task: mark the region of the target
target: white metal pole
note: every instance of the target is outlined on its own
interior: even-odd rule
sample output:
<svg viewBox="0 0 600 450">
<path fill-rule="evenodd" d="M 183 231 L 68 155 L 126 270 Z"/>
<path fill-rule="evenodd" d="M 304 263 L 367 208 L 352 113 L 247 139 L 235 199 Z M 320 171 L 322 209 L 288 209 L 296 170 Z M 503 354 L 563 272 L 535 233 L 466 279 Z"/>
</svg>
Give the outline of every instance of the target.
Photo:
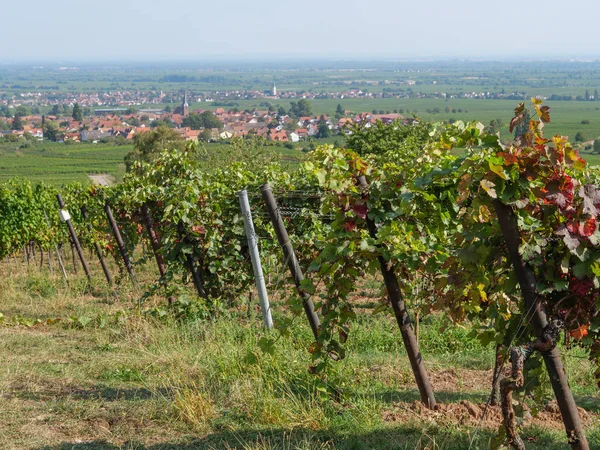
<svg viewBox="0 0 600 450">
<path fill-rule="evenodd" d="M 250 207 L 246 190 L 245 189 L 238 192 L 238 196 L 240 201 L 240 206 L 244 223 L 247 240 L 255 278 L 255 282 L 259 298 L 265 326 L 269 329 L 273 328 L 273 323 L 269 303 L 259 252 Z"/>
</svg>

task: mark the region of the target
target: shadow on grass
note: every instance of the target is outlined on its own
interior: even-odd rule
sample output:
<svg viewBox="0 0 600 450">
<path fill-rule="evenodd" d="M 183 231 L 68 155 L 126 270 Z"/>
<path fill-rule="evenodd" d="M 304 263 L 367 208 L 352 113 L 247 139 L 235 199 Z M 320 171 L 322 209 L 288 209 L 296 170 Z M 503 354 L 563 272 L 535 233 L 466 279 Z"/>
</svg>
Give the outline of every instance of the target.
<svg viewBox="0 0 600 450">
<path fill-rule="evenodd" d="M 455 403 L 466 400 L 476 404 L 488 401 L 487 396 L 480 393 L 468 392 L 460 392 L 434 391 L 435 398 L 438 403 Z M 418 390 L 393 390 L 376 393 L 374 398 L 383 403 L 391 404 L 397 402 L 403 402 L 410 403 L 416 401 L 422 401 Z"/>
<path fill-rule="evenodd" d="M 461 450 L 469 449 L 471 436 L 464 431 L 436 426 L 425 428 L 421 424 L 411 425 L 407 424 L 392 428 L 385 428 L 373 432 L 341 435 L 337 433 L 317 432 L 305 429 L 287 430 L 278 429 L 270 430 L 248 430 L 236 432 L 227 431 L 210 434 L 202 438 L 185 440 L 180 442 L 168 442 L 146 446 L 140 443 L 128 442 L 120 446 L 104 440 L 98 440 L 85 443 L 74 443 L 67 442 L 38 448 L 38 450 L 167 450 L 218 449 L 326 449 L 349 450 L 384 449 L 394 450 L 398 449 Z M 565 437 L 539 430 L 530 430 L 521 435 L 527 440 L 527 449 L 562 450 L 568 447 Z M 474 450 L 481 450 L 489 448 L 493 433 L 487 430 L 479 430 L 471 447 Z M 591 449 L 599 449 L 593 445 L 591 441 Z M 590 438 L 596 439 L 597 435 Z"/>
<path fill-rule="evenodd" d="M 64 387 L 58 390 L 50 389 L 46 391 L 14 391 L 4 396 L 7 397 L 13 396 L 25 400 L 42 401 L 55 400 L 63 398 L 67 398 L 75 400 L 82 400 L 123 401 L 147 400 L 156 397 L 157 395 L 169 397 L 173 394 L 166 389 L 156 390 L 151 390 L 143 388 L 122 388 L 103 385 L 97 385 L 88 388 L 76 387 Z"/>
<path fill-rule="evenodd" d="M 597 396 L 581 396 L 575 395 L 575 401 L 578 406 L 590 412 L 600 413 L 600 398 Z"/>
</svg>

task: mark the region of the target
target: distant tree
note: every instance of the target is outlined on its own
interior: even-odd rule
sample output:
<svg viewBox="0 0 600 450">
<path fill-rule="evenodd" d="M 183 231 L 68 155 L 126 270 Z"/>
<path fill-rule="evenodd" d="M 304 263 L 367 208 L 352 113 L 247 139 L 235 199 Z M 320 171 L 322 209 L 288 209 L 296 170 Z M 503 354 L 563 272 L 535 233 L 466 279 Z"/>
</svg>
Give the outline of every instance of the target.
<svg viewBox="0 0 600 450">
<path fill-rule="evenodd" d="M 155 120 L 150 123 L 150 127 L 153 128 L 157 128 L 161 127 L 172 128 L 173 126 L 172 122 L 167 122 L 163 120 Z"/>
<path fill-rule="evenodd" d="M 199 130 L 203 128 L 204 128 L 203 120 L 202 119 L 199 113 L 190 113 L 187 117 L 183 118 L 182 125 L 182 126 L 191 128 L 193 130 Z"/>
<path fill-rule="evenodd" d="M 31 110 L 27 107 L 20 105 L 22 106 L 18 106 L 15 111 L 22 117 L 31 115 Z"/>
<path fill-rule="evenodd" d="M 12 129 L 15 130 L 23 130 L 23 124 L 21 116 L 19 113 L 16 113 L 13 119 L 12 125 Z"/>
<path fill-rule="evenodd" d="M 126 108 L 125 115 L 130 115 L 135 114 L 139 111 L 137 109 L 133 107 Z"/>
<path fill-rule="evenodd" d="M 275 120 L 273 120 L 267 124 L 267 128 L 269 129 L 273 129 L 277 127 L 279 125 L 278 121 L 274 119 Z"/>
<path fill-rule="evenodd" d="M 212 134 L 211 130 L 207 129 L 205 129 L 198 137 L 199 141 L 209 143 L 212 138 Z"/>
<path fill-rule="evenodd" d="M 595 138 L 593 145 L 593 149 L 594 153 L 600 154 L 600 140 L 598 137 L 596 140 Z"/>
<path fill-rule="evenodd" d="M 140 126 L 140 121 L 138 118 L 134 117 L 127 119 L 127 124 L 131 126 L 137 127 Z"/>
<path fill-rule="evenodd" d="M 594 92 L 594 100 L 596 101 L 600 101 L 600 95 L 597 89 Z"/>
<path fill-rule="evenodd" d="M 305 99 L 301 99 L 297 102 L 290 102 L 290 107 L 289 114 L 294 117 L 311 116 L 312 114 L 312 110 L 311 105 L 309 101 Z"/>
<path fill-rule="evenodd" d="M 56 122 L 54 121 L 44 121 L 44 123 L 42 126 L 42 130 L 44 139 L 47 140 L 52 141 L 56 141 L 58 136 L 58 126 Z"/>
<path fill-rule="evenodd" d="M 186 142 L 181 135 L 173 130 L 166 127 L 159 127 L 154 130 L 137 134 L 133 137 L 134 149 L 125 156 L 126 171 L 131 171 L 133 167 L 134 162 L 138 161 L 145 162 L 151 162 L 163 150 L 167 148 L 173 148 L 179 150 L 184 150 Z"/>
<path fill-rule="evenodd" d="M 61 109 L 59 105 L 58 104 L 54 104 L 51 111 L 51 114 L 55 116 L 59 116 L 61 113 Z"/>
<path fill-rule="evenodd" d="M 589 101 L 590 99 L 590 95 L 588 90 L 586 89 L 584 96 L 585 101 Z"/>
<path fill-rule="evenodd" d="M 283 116 L 287 115 L 287 111 L 280 105 L 277 110 L 277 115 L 279 116 Z"/>
<path fill-rule="evenodd" d="M 77 103 L 75 103 L 73 107 L 72 114 L 72 116 L 74 120 L 79 122 L 83 121 L 83 112 L 79 104 Z"/>
<path fill-rule="evenodd" d="M 168 113 L 172 112 L 172 108 L 171 106 L 167 104 L 164 108 L 165 113 L 166 112 L 170 112 Z"/>
<path fill-rule="evenodd" d="M 0 118 L 0 130 L 8 130 L 10 129 L 10 125 L 4 120 L 1 120 Z"/>
<path fill-rule="evenodd" d="M 315 137 L 320 138 L 326 138 L 330 136 L 331 135 L 331 131 L 323 115 L 321 115 L 321 116 L 318 123 L 317 133 L 316 133 Z"/>
<path fill-rule="evenodd" d="M 271 112 L 271 113 L 276 111 L 275 107 L 271 104 L 268 107 L 268 111 Z"/>
<path fill-rule="evenodd" d="M 223 128 L 223 124 L 212 112 L 208 111 L 204 111 L 204 112 L 200 114 L 202 118 L 204 124 L 204 128 L 216 128 L 221 129 Z"/>
<path fill-rule="evenodd" d="M 575 141 L 578 142 L 583 142 L 585 141 L 585 137 L 583 133 L 583 132 L 580 131 L 576 133 L 575 137 Z"/>
<path fill-rule="evenodd" d="M 222 129 L 224 124 L 210 111 L 205 111 L 201 114 L 195 113 L 190 113 L 188 117 L 184 118 L 182 122 L 182 126 L 189 127 L 194 130 L 198 130 L 206 128 L 209 129 L 215 128 Z"/>
<path fill-rule="evenodd" d="M 582 121 L 581 119 L 581 124 L 585 125 L 589 125 L 590 123 L 591 122 L 587 119 L 583 119 Z"/>
<path fill-rule="evenodd" d="M 126 139 L 123 135 L 117 135 L 114 139 L 114 144 L 120 146 L 128 144 L 127 140 Z"/>
</svg>

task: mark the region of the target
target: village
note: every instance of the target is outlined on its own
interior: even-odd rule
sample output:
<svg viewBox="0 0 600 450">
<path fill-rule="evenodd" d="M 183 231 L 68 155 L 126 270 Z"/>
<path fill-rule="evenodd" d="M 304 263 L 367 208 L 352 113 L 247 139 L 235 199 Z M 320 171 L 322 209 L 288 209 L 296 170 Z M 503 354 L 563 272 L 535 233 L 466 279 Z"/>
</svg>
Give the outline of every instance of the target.
<svg viewBox="0 0 600 450">
<path fill-rule="evenodd" d="M 99 143 L 113 142 L 117 144 L 124 144 L 132 140 L 136 135 L 150 131 L 160 126 L 171 128 L 188 141 L 214 142 L 228 140 L 234 137 L 261 137 L 277 143 L 294 143 L 313 138 L 321 138 L 342 133 L 349 133 L 352 124 L 360 124 L 367 127 L 378 121 L 391 124 L 394 120 L 411 121 L 399 113 L 378 114 L 366 112 L 354 113 L 339 107 L 335 118 L 311 114 L 310 102 L 303 98 L 296 105 L 295 114 L 282 108 L 276 110 L 272 107 L 262 110 L 257 109 L 241 111 L 237 108 L 230 109 L 218 108 L 212 111 L 200 109 L 190 110 L 188 96 L 186 92 L 180 106 L 171 111 L 159 109 L 109 108 L 96 110 L 94 115 L 84 116 L 80 105 L 76 103 L 71 112 L 60 115 L 47 115 L 37 114 L 22 116 L 18 114 L 5 120 L 7 130 L 0 130 L 0 134 L 7 139 L 17 139 L 21 137 L 40 140 L 49 140 L 68 143 L 78 142 Z"/>
</svg>

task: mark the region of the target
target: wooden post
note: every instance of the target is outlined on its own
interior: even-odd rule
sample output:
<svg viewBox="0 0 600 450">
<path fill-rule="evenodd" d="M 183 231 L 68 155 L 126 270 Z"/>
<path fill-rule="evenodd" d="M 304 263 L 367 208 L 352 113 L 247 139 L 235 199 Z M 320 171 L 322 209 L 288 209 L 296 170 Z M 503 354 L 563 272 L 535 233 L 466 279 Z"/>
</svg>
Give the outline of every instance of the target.
<svg viewBox="0 0 600 450">
<path fill-rule="evenodd" d="M 548 320 L 545 308 L 542 302 L 543 298 L 537 292 L 535 275 L 533 271 L 522 259 L 519 250 L 522 240 L 516 216 L 511 207 L 506 205 L 497 199 L 494 204 L 500 227 L 504 237 L 512 264 L 520 286 L 524 302 L 524 313 L 530 312 L 532 328 L 537 339 L 544 341 L 544 333 L 548 325 Z M 590 450 L 581 422 L 575 401 L 569 386 L 567 376 L 557 348 L 555 346 L 549 351 L 541 351 L 564 423 L 568 440 L 572 448 L 576 450 Z"/>
<path fill-rule="evenodd" d="M 68 286 L 68 279 L 67 275 L 62 259 L 58 246 L 55 242 L 54 247 L 57 257 L 58 262 L 64 277 L 67 284 Z M 47 214 L 45 208 L 43 208 L 43 211 L 48 228 L 52 228 Z M 49 253 L 49 259 L 50 257 L 50 251 Z"/>
<path fill-rule="evenodd" d="M 278 241 L 283 250 L 286 261 L 295 283 L 296 288 L 302 299 L 304 310 L 315 338 L 318 338 L 320 323 L 319 317 L 315 311 L 313 303 L 309 294 L 301 287 L 301 283 L 304 277 L 288 235 L 279 212 L 277 203 L 273 194 L 272 188 L 268 183 L 259 188 L 265 202 L 266 208 L 276 233 Z"/>
<path fill-rule="evenodd" d="M 79 273 L 78 272 L 77 262 L 75 254 L 75 247 L 73 242 L 71 238 L 69 241 L 70 245 L 72 260 L 72 265 L 74 273 L 75 274 Z"/>
<path fill-rule="evenodd" d="M 500 405 L 501 400 L 500 395 L 501 368 L 504 364 L 504 359 L 503 346 L 500 344 L 496 344 L 495 351 L 495 360 L 493 372 L 492 386 L 492 390 L 490 396 L 490 405 L 495 406 Z"/>
<path fill-rule="evenodd" d="M 194 259 L 192 255 L 186 252 L 185 256 L 188 269 L 192 275 L 192 280 L 195 287 L 199 296 L 204 298 L 208 301 L 209 297 L 204 286 L 204 280 L 202 276 L 201 272 L 197 267 L 195 263 Z M 179 238 L 185 243 L 189 242 L 183 225 L 180 221 L 177 226 Z"/>
<path fill-rule="evenodd" d="M 95 251 L 99 260 L 104 273 L 106 279 L 109 285 L 109 286 L 113 286 L 113 280 L 111 275 L 105 258 L 101 248 L 99 244 L 94 241 L 94 245 Z M 88 229 L 91 234 L 92 232 L 92 226 L 89 222 L 89 216 L 86 208 L 84 204 L 81 208 L 82 215 L 87 224 Z"/>
<path fill-rule="evenodd" d="M 141 211 L 145 226 L 155 258 L 161 278 L 161 283 L 166 289 L 167 285 L 165 277 L 167 273 L 163 258 L 160 252 L 161 245 L 158 237 L 153 228 L 152 217 L 147 204 L 143 204 Z M 170 304 L 174 303 L 175 299 L 172 295 L 167 299 Z"/>
<path fill-rule="evenodd" d="M 422 402 L 429 408 L 434 409 L 436 405 L 434 394 L 419 348 L 408 312 L 406 308 L 397 277 L 394 270 L 393 266 L 388 263 L 383 256 L 379 255 L 378 258 L 389 298 L 397 323 L 400 329 L 403 340 L 418 388 L 421 395 Z M 376 240 L 377 234 L 376 224 L 367 216 L 366 221 L 369 233 L 372 238 Z M 365 195 L 368 188 L 367 182 L 365 176 L 359 176 L 358 181 L 360 186 L 364 191 Z"/>
<path fill-rule="evenodd" d="M 126 247 L 121 235 L 117 224 L 112 213 L 108 200 L 106 200 L 104 208 L 110 225 L 114 236 L 117 242 L 118 247 L 127 271 L 133 283 L 137 286 L 137 282 L 133 268 L 127 252 Z"/>
<path fill-rule="evenodd" d="M 65 209 L 64 203 L 60 194 L 57 194 L 57 198 L 59 206 L 61 209 L 61 219 L 65 221 L 68 227 L 71 240 L 75 247 L 84 270 L 90 284 L 91 285 L 92 280 L 90 271 L 85 258 L 83 251 L 81 247 L 68 213 Z"/>
</svg>

